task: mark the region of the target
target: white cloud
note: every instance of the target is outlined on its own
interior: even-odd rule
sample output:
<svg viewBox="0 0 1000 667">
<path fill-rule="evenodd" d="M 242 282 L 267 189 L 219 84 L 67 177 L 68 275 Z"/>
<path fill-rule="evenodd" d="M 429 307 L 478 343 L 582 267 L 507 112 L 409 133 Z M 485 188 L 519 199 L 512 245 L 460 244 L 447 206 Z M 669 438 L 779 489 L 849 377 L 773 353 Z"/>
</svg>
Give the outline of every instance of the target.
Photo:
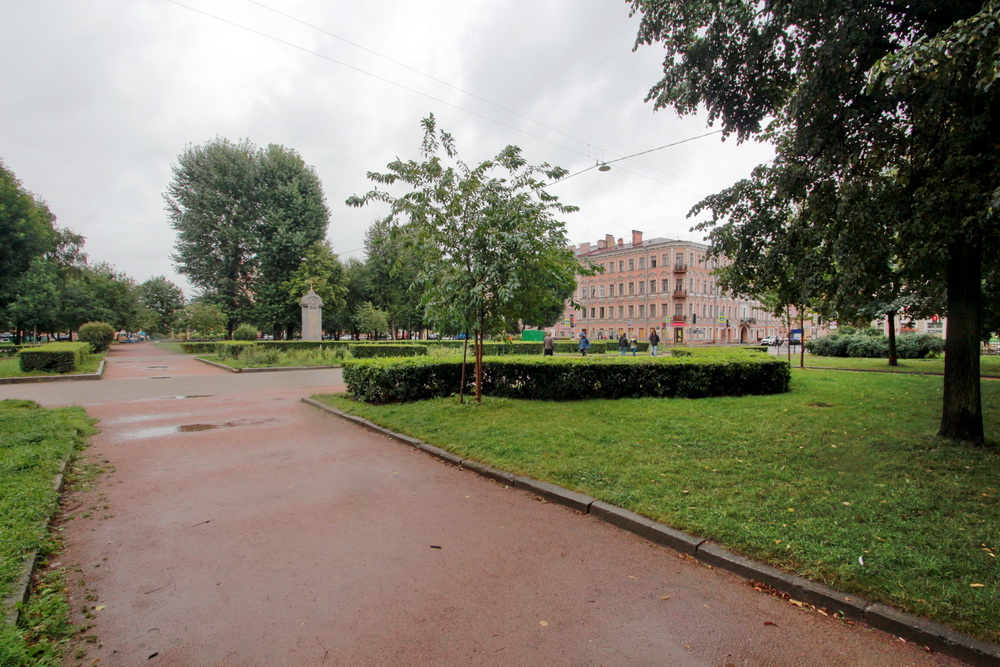
<svg viewBox="0 0 1000 667">
<path fill-rule="evenodd" d="M 659 52 L 650 46 L 631 52 L 637 24 L 624 5 L 597 0 L 406 2 L 398 0 L 365 3 L 187 0 L 138 3 L 127 0 L 44 1 L 0 4 L 0 156 L 29 189 L 45 198 L 61 224 L 87 236 L 86 250 L 94 261 L 107 261 L 140 281 L 159 274 L 186 286 L 171 264 L 174 234 L 166 222 L 161 195 L 170 179 L 170 168 L 183 148 L 219 136 L 294 147 L 320 174 L 332 214 L 329 236 L 336 250 L 355 256 L 378 209 L 351 209 L 342 204 L 348 196 L 370 188 L 364 172 L 381 169 L 395 157 L 418 158 L 421 118 L 431 111 L 456 138 L 462 156 L 470 162 L 488 158 L 508 143 L 521 145 L 529 162 L 558 164 L 573 171 L 709 131 L 702 118 L 678 118 L 670 111 L 655 112 L 642 99 L 659 74 Z M 575 243 L 641 228 L 649 235 L 695 238 L 685 214 L 698 199 L 737 180 L 771 154 L 770 147 L 722 142 L 714 136 L 616 164 L 610 172 L 589 171 L 552 187 L 552 191 L 583 210 L 566 218 L 570 237 Z M 338 39 L 267 10 L 266 5 L 344 39 Z M 352 41 L 406 65 L 394 64 L 342 40 Z M 425 71 L 450 86 L 407 69 Z"/>
</svg>

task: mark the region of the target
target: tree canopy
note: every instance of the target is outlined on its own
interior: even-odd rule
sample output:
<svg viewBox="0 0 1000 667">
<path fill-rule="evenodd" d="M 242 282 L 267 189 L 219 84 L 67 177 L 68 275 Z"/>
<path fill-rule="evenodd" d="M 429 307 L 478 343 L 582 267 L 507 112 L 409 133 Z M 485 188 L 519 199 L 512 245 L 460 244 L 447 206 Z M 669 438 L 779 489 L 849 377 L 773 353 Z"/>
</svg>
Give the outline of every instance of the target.
<svg viewBox="0 0 1000 667">
<path fill-rule="evenodd" d="M 947 290 L 948 325 L 941 436 L 975 442 L 984 441 L 978 363 L 984 270 L 997 264 L 1000 234 L 995 215 L 1000 172 L 998 89 L 992 86 L 996 49 L 942 61 L 932 54 L 971 36 L 976 25 L 989 27 L 983 43 L 996 43 L 996 23 L 975 23 L 996 9 L 991 2 L 858 3 L 851 0 L 779 0 L 763 4 L 747 0 L 629 0 L 633 12 L 642 15 L 636 46 L 661 44 L 665 49 L 664 76 L 647 95 L 657 108 L 671 107 L 683 115 L 704 109 L 711 123 L 720 123 L 726 136 L 767 139 L 776 145 L 776 159 L 755 169 L 751 177 L 700 203 L 693 213 L 708 212 L 713 251 L 732 258 L 727 287 L 753 295 L 776 285 L 794 289 L 814 307 L 846 309 L 885 298 L 887 283 Z"/>
<path fill-rule="evenodd" d="M 564 224 L 555 217 L 578 209 L 564 204 L 544 190 L 545 181 L 557 180 L 568 172 L 558 167 L 529 165 L 517 146 L 506 146 L 493 158 L 471 166 L 460 159 L 452 135 L 438 128 L 433 114 L 423 120 L 422 162 L 397 160 L 389 164 L 387 173 L 368 173 L 369 179 L 383 187 L 403 186 L 409 190 L 399 195 L 379 189 L 348 199 L 348 205 L 361 206 L 373 201 L 390 205 L 389 221 L 406 227 L 406 240 L 422 253 L 423 264 L 416 278 L 421 285 L 425 320 L 439 329 L 475 333 L 477 400 L 481 395 L 483 337 L 506 330 L 519 321 L 537 316 L 539 308 L 567 298 L 575 287 L 577 274 L 583 272 L 567 242 Z"/>
<path fill-rule="evenodd" d="M 275 144 L 261 150 L 246 140 L 238 144 L 219 137 L 201 146 L 189 146 L 182 152 L 173 170 L 173 178 L 164 195 L 168 215 L 178 237 L 174 258 L 178 268 L 204 296 L 220 306 L 227 315 L 229 332 L 239 321 L 256 321 L 261 327 L 276 330 L 295 325 L 297 313 L 281 285 L 302 262 L 309 247 L 325 237 L 329 214 L 318 176 L 295 151 Z"/>
</svg>

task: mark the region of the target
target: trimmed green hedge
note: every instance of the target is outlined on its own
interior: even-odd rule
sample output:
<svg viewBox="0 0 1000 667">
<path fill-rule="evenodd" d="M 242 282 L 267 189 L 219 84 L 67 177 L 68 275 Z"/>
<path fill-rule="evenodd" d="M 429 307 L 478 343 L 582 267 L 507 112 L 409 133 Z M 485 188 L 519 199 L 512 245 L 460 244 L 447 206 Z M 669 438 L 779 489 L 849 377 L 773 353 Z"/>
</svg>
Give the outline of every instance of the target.
<svg viewBox="0 0 1000 667">
<path fill-rule="evenodd" d="M 59 342 L 21 350 L 18 354 L 20 369 L 25 372 L 42 371 L 48 372 L 67 373 L 74 371 L 78 365 L 85 361 L 91 352 L 91 344 L 87 342 Z"/>
<path fill-rule="evenodd" d="M 546 400 L 606 399 L 652 397 L 689 397 L 759 395 L 785 392 L 789 390 L 790 372 L 787 362 L 774 358 L 742 353 L 737 356 L 718 356 L 704 359 L 662 357 L 624 360 L 614 356 L 599 358 L 528 358 L 492 359 L 484 362 L 483 390 L 486 395 L 523 399 Z M 461 373 L 461 361 L 397 360 L 365 360 L 345 363 L 343 370 L 344 381 L 355 398 L 370 403 L 404 402 L 451 395 L 459 392 Z M 472 363 L 466 372 L 467 392 L 473 390 Z"/>
<path fill-rule="evenodd" d="M 888 338 L 880 334 L 874 336 L 858 333 L 856 334 L 834 334 L 806 341 L 806 349 L 814 355 L 836 357 L 888 358 Z M 937 356 L 944 351 L 944 339 L 930 334 L 903 333 L 896 337 L 897 356 L 901 359 L 917 359 Z"/>
<path fill-rule="evenodd" d="M 349 347 L 351 354 L 358 359 L 378 357 L 399 357 L 422 356 L 427 355 L 428 350 L 427 346 L 400 344 L 395 345 L 379 344 L 354 344 Z"/>
</svg>

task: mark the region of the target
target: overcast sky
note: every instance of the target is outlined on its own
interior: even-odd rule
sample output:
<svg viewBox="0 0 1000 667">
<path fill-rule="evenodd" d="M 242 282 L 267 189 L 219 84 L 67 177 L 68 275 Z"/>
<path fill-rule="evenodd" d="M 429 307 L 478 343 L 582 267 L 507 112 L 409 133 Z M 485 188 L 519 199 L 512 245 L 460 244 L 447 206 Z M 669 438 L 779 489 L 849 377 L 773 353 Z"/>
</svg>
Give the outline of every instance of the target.
<svg viewBox="0 0 1000 667">
<path fill-rule="evenodd" d="M 670 110 L 655 112 L 643 97 L 661 74 L 659 48 L 632 49 L 638 23 L 622 0 L 378 0 L 350 2 L 295 0 L 0 0 L 0 157 L 29 190 L 44 198 L 62 226 L 84 235 L 90 260 L 108 262 L 140 282 L 159 274 L 192 291 L 171 260 L 175 239 L 161 200 L 180 151 L 218 137 L 291 147 L 318 171 L 331 213 L 328 238 L 342 258 L 363 256 L 364 231 L 384 210 L 347 208 L 343 200 L 371 188 L 365 172 L 382 170 L 393 158 L 419 159 L 420 119 L 433 111 L 441 127 L 454 134 L 461 157 L 469 164 L 493 157 L 507 143 L 521 146 L 529 162 L 557 164 L 573 172 L 712 131 L 704 117 L 679 118 Z M 773 154 L 769 146 L 711 136 L 614 164 L 610 172 L 587 171 L 549 189 L 582 210 L 565 218 L 571 242 L 594 241 L 608 233 L 627 239 L 633 228 L 652 236 L 702 240 L 685 214 L 696 201 L 738 180 Z"/>
</svg>

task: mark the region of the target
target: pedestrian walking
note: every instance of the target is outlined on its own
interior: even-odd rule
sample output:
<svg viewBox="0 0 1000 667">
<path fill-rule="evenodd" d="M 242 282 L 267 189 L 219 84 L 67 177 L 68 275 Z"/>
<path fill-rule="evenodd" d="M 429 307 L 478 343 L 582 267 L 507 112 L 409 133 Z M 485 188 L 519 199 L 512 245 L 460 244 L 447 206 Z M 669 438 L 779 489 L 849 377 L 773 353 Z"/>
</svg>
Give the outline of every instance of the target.
<svg viewBox="0 0 1000 667">
<path fill-rule="evenodd" d="M 626 356 L 627 350 L 629 346 L 629 341 L 627 335 L 623 331 L 619 338 L 620 356 Z"/>
<path fill-rule="evenodd" d="M 581 331 L 579 335 L 579 348 L 582 356 L 586 356 L 588 350 L 591 344 L 587 336 L 586 335 L 585 331 Z"/>
<path fill-rule="evenodd" d="M 551 331 L 547 331 L 543 339 L 543 356 L 553 356 L 554 348 L 554 339 L 553 335 Z"/>
<path fill-rule="evenodd" d="M 656 356 L 657 349 L 660 339 L 655 329 L 650 332 L 649 341 L 651 352 L 651 356 Z"/>
<path fill-rule="evenodd" d="M 632 356 L 635 357 L 637 352 L 637 340 L 638 339 L 634 338 L 630 340 Z"/>
</svg>

